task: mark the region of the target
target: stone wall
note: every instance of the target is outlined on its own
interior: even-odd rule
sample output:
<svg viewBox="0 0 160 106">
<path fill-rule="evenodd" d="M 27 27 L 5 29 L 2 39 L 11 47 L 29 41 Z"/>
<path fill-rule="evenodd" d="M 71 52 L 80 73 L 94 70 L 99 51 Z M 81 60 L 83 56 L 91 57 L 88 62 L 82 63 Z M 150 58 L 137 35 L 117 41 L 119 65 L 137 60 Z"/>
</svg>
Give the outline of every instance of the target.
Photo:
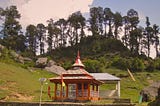
<svg viewBox="0 0 160 106">
<path fill-rule="evenodd" d="M 0 102 L 0 106 L 39 106 L 39 103 L 29 103 L 15 102 Z M 42 103 L 41 106 L 65 106 L 63 105 L 68 106 L 82 106 L 82 104 L 74 104 L 76 103 L 72 104 L 70 104 L 66 103 L 68 104 L 64 103 L 56 103 L 50 102 L 52 103 L 47 102 L 49 103 Z"/>
</svg>

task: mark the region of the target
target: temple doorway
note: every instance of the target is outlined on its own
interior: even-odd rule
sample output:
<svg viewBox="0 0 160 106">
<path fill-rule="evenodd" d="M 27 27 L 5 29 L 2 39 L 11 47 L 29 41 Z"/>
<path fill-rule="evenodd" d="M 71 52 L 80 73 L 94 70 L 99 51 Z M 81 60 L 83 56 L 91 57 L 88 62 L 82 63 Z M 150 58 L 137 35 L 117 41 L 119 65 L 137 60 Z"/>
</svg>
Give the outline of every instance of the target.
<svg viewBox="0 0 160 106">
<path fill-rule="evenodd" d="M 68 94 L 69 92 L 68 97 L 70 99 L 76 99 L 76 84 L 68 84 Z"/>
</svg>

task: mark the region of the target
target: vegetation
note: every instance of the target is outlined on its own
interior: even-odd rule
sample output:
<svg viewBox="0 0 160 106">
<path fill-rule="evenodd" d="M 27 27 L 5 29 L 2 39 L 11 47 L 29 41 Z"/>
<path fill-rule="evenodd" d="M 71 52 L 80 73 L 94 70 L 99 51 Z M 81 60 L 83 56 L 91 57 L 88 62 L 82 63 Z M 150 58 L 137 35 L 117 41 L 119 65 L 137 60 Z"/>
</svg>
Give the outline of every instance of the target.
<svg viewBox="0 0 160 106">
<path fill-rule="evenodd" d="M 40 85 L 39 78 L 49 78 L 54 76 L 56 75 L 47 72 L 43 70 L 36 69 L 32 69 L 28 70 L 23 68 L 22 67 L 9 64 L 7 64 L 0 62 L 0 77 L 1 75 L 0 84 L 0 98 L 1 100 L 12 101 L 37 101 L 39 100 L 40 90 Z M 49 98 L 47 94 L 48 85 L 44 85 L 44 88 L 43 99 L 48 100 Z M 49 84 L 49 81 L 46 82 Z M 52 87 L 54 86 L 53 84 Z"/>
<path fill-rule="evenodd" d="M 58 61 L 62 65 L 64 65 L 63 61 L 70 60 L 73 62 L 73 58 L 75 58 L 76 52 L 79 48 L 84 59 L 90 66 L 88 69 L 92 69 L 95 62 L 91 62 L 90 60 L 103 60 L 103 64 L 102 62 L 96 63 L 98 68 L 94 68 L 93 72 L 98 72 L 95 70 L 100 69 L 101 71 L 100 67 L 115 67 L 119 69 L 124 69 L 128 68 L 134 71 L 152 71 L 155 69 L 159 69 L 159 64 L 158 60 L 159 56 L 159 26 L 155 24 L 152 27 L 148 17 L 146 17 L 146 26 L 139 27 L 139 19 L 138 12 L 133 9 L 129 9 L 126 15 L 122 16 L 119 12 L 112 12 L 111 8 L 94 7 L 90 8 L 90 15 L 89 19 L 84 18 L 80 11 L 75 12 L 70 15 L 67 19 L 61 19 L 57 20 L 51 19 L 47 20 L 48 24 L 46 26 L 42 23 L 35 25 L 29 24 L 26 28 L 25 35 L 21 30 L 21 26 L 19 22 L 20 16 L 16 6 L 11 6 L 4 9 L 0 7 L 0 20 L 2 24 L 0 44 L 4 45 L 9 49 L 11 49 L 19 53 L 23 56 L 28 57 L 35 59 L 36 57 L 37 51 L 39 51 L 40 56 L 47 56 Z M 150 59 L 151 46 L 155 46 L 156 55 L 156 59 Z M 46 52 L 45 49 L 46 47 L 48 47 Z M 69 66 L 65 67 L 68 68 Z"/>
<path fill-rule="evenodd" d="M 85 19 L 80 11 L 75 12 L 70 15 L 67 20 L 61 19 L 57 20 L 51 19 L 47 20 L 48 24 L 46 27 L 42 22 L 36 25 L 29 24 L 26 28 L 25 35 L 21 30 L 21 26 L 19 22 L 20 17 L 20 13 L 18 11 L 16 6 L 11 6 L 4 9 L 0 7 L 0 19 L 2 28 L 1 33 L 1 41 L 0 43 L 7 47 L 8 49 L 12 49 L 16 51 L 23 52 L 27 52 L 28 56 L 34 57 L 38 50 L 41 56 L 45 54 L 46 43 L 48 48 L 47 51 L 48 55 L 52 54 L 55 49 L 64 48 L 70 46 L 72 47 L 77 45 L 80 43 L 84 42 L 87 37 L 92 36 L 94 40 L 96 37 L 100 38 L 113 39 L 123 43 L 123 44 L 134 56 L 145 55 L 148 57 L 150 57 L 151 46 L 155 46 L 156 57 L 159 57 L 159 35 L 158 37 L 159 31 L 159 26 L 155 24 L 152 27 L 148 17 L 146 17 L 146 26 L 139 27 L 139 22 L 140 22 L 137 10 L 129 9 L 126 15 L 124 16 L 121 15 L 120 12 L 112 12 L 111 8 L 94 7 L 90 8 L 90 15 L 89 19 Z M 100 42 L 99 41 L 93 42 L 95 45 Z M 93 51 L 94 51 L 100 48 L 95 47 Z M 89 31 L 83 31 L 87 29 Z M 107 45 L 103 45 L 104 48 Z"/>
<path fill-rule="evenodd" d="M 133 9 L 129 9 L 127 13 L 123 16 L 118 12 L 113 12 L 110 8 L 94 7 L 90 8 L 90 17 L 87 19 L 83 16 L 81 12 L 79 11 L 73 13 L 66 19 L 61 19 L 57 20 L 51 19 L 47 20 L 48 25 L 47 23 L 46 27 L 42 22 L 36 25 L 29 24 L 26 28 L 25 33 L 22 32 L 22 27 L 19 22 L 21 16 L 18 11 L 16 6 L 12 6 L 5 8 L 0 8 L 0 21 L 1 25 L 0 38 L 0 44 L 6 47 L 2 51 L 0 48 L 0 73 L 1 77 L 0 82 L 0 99 L 6 99 L 10 101 L 10 99 L 7 99 L 8 95 L 13 100 L 14 100 L 13 96 L 31 97 L 31 101 L 37 101 L 39 97 L 39 92 L 40 84 L 38 80 L 41 77 L 45 77 L 47 78 L 55 76 L 42 70 L 33 69 L 31 70 L 27 67 L 34 67 L 35 61 L 30 62 L 26 62 L 23 64 L 18 63 L 11 54 L 15 51 L 25 57 L 28 57 L 34 60 L 38 57 L 45 56 L 51 59 L 54 59 L 55 61 L 66 69 L 70 68 L 75 59 L 77 50 L 80 50 L 82 60 L 85 65 L 88 72 L 108 72 L 117 76 L 127 76 L 128 73 L 124 70 L 130 69 L 133 73 L 136 79 L 136 82 L 134 82 L 128 77 L 122 78 L 121 83 L 122 85 L 121 90 L 122 98 L 131 98 L 135 102 L 137 102 L 137 96 L 142 88 L 150 84 L 146 78 L 149 74 L 153 81 L 160 80 L 159 69 L 160 71 L 159 38 L 159 26 L 155 24 L 151 25 L 148 17 L 146 17 L 146 26 L 139 26 L 139 19 L 138 12 Z M 154 59 L 150 58 L 151 51 L 151 47 L 155 47 L 156 55 Z M 44 89 L 44 94 L 47 94 L 47 88 Z M 45 100 L 49 100 L 48 99 L 47 95 L 44 95 Z M 39 56 L 35 55 L 39 52 Z M 101 88 L 105 90 L 105 86 Z M 47 46 L 47 51 L 44 50 Z"/>
</svg>

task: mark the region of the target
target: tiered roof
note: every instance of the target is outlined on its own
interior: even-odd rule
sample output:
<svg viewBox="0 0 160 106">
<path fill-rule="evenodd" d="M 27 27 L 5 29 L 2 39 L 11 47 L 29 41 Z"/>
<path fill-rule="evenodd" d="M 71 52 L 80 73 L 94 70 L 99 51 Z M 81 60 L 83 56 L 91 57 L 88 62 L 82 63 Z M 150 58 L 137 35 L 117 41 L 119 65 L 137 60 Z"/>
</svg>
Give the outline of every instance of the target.
<svg viewBox="0 0 160 106">
<path fill-rule="evenodd" d="M 76 60 L 74 64 L 72 65 L 73 69 L 70 69 L 65 72 L 62 73 L 62 75 L 57 77 L 51 78 L 50 79 L 51 82 L 55 82 L 60 83 L 60 82 L 62 78 L 61 76 L 63 76 L 64 83 L 65 82 L 82 82 L 82 81 L 94 83 L 99 84 L 103 83 L 102 82 L 97 80 L 84 69 L 85 66 L 83 64 L 80 59 L 80 55 L 79 51 L 78 51 Z"/>
</svg>

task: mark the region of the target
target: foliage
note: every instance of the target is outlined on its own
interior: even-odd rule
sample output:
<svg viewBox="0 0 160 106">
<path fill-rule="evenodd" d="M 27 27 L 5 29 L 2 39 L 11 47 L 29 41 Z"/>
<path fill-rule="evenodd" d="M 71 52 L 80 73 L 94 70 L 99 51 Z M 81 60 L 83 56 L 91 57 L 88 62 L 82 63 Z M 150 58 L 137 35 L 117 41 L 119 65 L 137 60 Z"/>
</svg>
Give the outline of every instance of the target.
<svg viewBox="0 0 160 106">
<path fill-rule="evenodd" d="M 67 70 L 71 68 L 72 64 L 70 61 L 66 61 L 62 63 L 64 64 L 60 65 L 65 69 Z"/>
<path fill-rule="evenodd" d="M 26 55 L 30 57 L 35 56 L 37 47 L 38 42 L 37 44 L 37 38 L 36 40 L 37 36 L 36 38 L 37 32 L 36 26 L 32 25 L 28 25 L 26 28 L 26 34 L 25 32 L 26 38 L 26 42 L 28 45 L 28 46 L 27 50 L 24 51 L 28 53 L 25 54 L 29 53 L 31 55 Z"/>
<path fill-rule="evenodd" d="M 70 15 L 67 19 L 60 19 L 56 21 L 52 18 L 46 21 L 49 23 L 46 27 L 43 23 L 39 23 L 35 26 L 30 24 L 26 27 L 26 31 L 25 36 L 21 31 L 21 26 L 18 21 L 20 19 L 20 15 L 18 11 L 16 6 L 11 6 L 4 9 L 0 7 L 0 16 L 3 22 L 2 21 L 3 26 L 1 32 L 2 38 L 0 39 L 0 43 L 5 45 L 8 48 L 15 50 L 15 51 L 26 52 L 30 53 L 34 57 L 39 50 L 40 55 L 45 55 L 45 51 L 48 55 L 52 55 L 53 52 L 65 47 L 70 46 L 75 49 L 75 47 L 85 51 L 85 55 L 90 55 L 90 54 L 94 55 L 98 53 L 99 54 L 104 54 L 104 52 L 108 51 L 113 53 L 117 53 L 124 56 L 128 55 L 137 57 L 142 54 L 144 55 L 150 56 L 150 46 L 153 45 L 155 46 L 156 54 L 157 58 L 158 56 L 159 48 L 158 50 L 159 41 L 158 36 L 159 30 L 159 26 L 155 24 L 151 27 L 150 24 L 149 17 L 146 18 L 146 27 L 138 27 L 139 21 L 140 23 L 138 12 L 133 9 L 129 9 L 126 16 L 122 16 L 119 12 L 113 12 L 110 8 L 106 7 L 105 8 L 99 7 L 94 7 L 90 8 L 90 15 L 89 20 L 85 18 L 80 11 L 75 12 Z M 44 47 L 49 47 L 46 52 Z M 90 33 L 87 33 L 83 30 L 88 30 Z M 144 51 L 148 51 L 145 54 Z M 120 35 L 121 32 L 122 38 Z"/>
<path fill-rule="evenodd" d="M 102 55 L 106 53 L 106 52 L 109 53 L 117 53 L 121 55 L 129 54 L 128 51 L 129 50 L 125 47 L 124 46 L 119 40 L 113 39 L 109 39 L 104 37 L 96 36 L 88 36 L 90 37 L 86 37 L 82 39 L 81 40 L 80 45 L 79 43 L 80 50 L 83 50 L 85 55 L 93 55 L 100 54 Z"/>
<path fill-rule="evenodd" d="M 112 61 L 112 65 L 111 63 L 112 66 L 117 68 L 120 69 L 124 70 L 130 67 L 129 61 L 127 59 L 117 56 L 116 55 Z"/>
<path fill-rule="evenodd" d="M 144 71 L 145 67 L 143 60 L 142 60 L 138 58 L 135 58 L 131 59 L 131 62 L 130 69 L 134 71 Z"/>
<path fill-rule="evenodd" d="M 90 59 L 86 59 L 88 60 L 84 60 L 83 62 L 85 66 L 85 68 L 88 72 L 93 73 L 101 72 L 101 67 L 102 67 L 99 61 Z"/>
<path fill-rule="evenodd" d="M 147 62 L 146 66 L 146 70 L 151 72 L 155 70 L 155 64 L 153 60 L 149 59 Z M 156 62 L 156 64 L 157 64 L 157 63 Z"/>
<path fill-rule="evenodd" d="M 156 58 L 154 61 L 155 69 L 160 70 L 160 58 Z"/>
<path fill-rule="evenodd" d="M 8 48 L 8 49 L 12 49 L 16 51 L 24 51 L 26 47 L 25 44 L 25 37 L 21 32 L 21 26 L 19 22 L 17 21 L 20 19 L 20 15 L 18 11 L 16 6 L 9 6 L 11 7 L 7 7 L 5 10 L 4 8 L 0 14 L 3 17 L 1 17 L 3 21 L 2 23 L 2 27 L 3 27 L 1 32 L 3 36 L 2 44 Z"/>
</svg>

